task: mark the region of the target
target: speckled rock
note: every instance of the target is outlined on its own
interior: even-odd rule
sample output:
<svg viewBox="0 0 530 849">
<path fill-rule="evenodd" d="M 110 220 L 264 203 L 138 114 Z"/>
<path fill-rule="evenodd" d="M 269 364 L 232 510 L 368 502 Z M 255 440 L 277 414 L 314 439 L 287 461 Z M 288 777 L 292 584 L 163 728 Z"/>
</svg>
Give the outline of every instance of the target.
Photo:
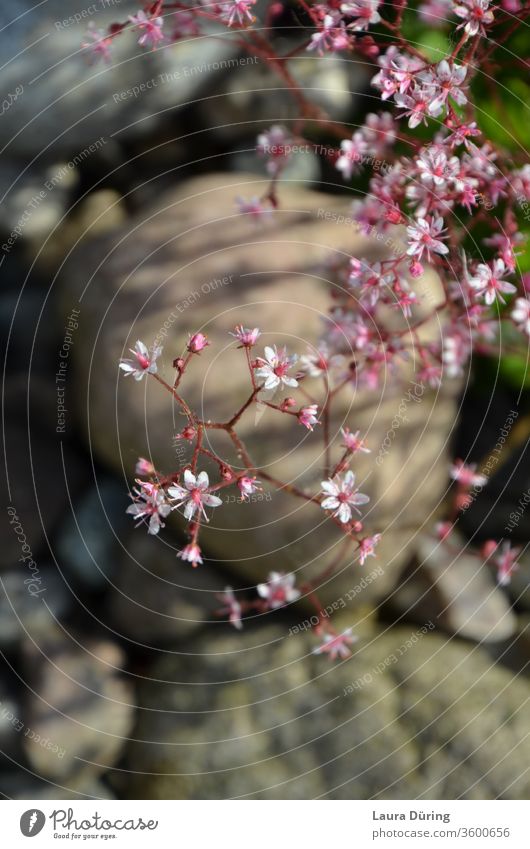
<svg viewBox="0 0 530 849">
<path fill-rule="evenodd" d="M 527 685 L 490 661 L 483 649 L 433 634 L 428 623 L 424 626 L 365 632 L 352 657 L 336 665 L 310 652 L 315 642 L 310 634 L 289 636 L 287 628 L 276 626 L 190 643 L 190 654 L 162 657 L 140 687 L 138 721 L 124 759 L 128 774 L 110 773 L 111 783 L 120 790 L 127 781 L 127 791 L 132 798 L 204 798 L 303 799 L 321 797 L 337 799 L 442 799 L 527 798 L 530 788 L 527 768 L 530 750 L 525 708 Z"/>
</svg>

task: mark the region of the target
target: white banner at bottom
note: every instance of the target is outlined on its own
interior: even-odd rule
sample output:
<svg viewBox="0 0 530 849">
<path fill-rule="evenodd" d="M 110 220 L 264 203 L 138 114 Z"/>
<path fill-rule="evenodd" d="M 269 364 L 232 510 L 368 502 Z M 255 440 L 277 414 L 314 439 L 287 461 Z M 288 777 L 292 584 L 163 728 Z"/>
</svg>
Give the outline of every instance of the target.
<svg viewBox="0 0 530 849">
<path fill-rule="evenodd" d="M 288 846 L 327 847 L 361 849 L 368 847 L 403 847 L 427 849 L 439 847 L 496 847 L 500 849 L 528 849 L 530 845 L 530 802 L 524 801 L 359 801 L 160 801 L 146 800 L 124 801 L 18 801 L 3 801 L 0 811 L 2 826 L 1 845 L 9 849 L 21 846 L 43 847 L 78 844 L 122 847 L 177 846 L 192 843 L 193 849 L 235 849 L 246 842 L 254 849 L 281 849 Z"/>
</svg>

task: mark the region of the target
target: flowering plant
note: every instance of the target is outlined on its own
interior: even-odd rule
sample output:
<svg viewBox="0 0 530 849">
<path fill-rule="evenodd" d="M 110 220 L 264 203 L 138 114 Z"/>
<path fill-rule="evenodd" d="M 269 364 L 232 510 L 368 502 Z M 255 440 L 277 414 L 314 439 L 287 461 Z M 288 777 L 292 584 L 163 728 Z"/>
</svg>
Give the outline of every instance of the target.
<svg viewBox="0 0 530 849">
<path fill-rule="evenodd" d="M 140 342 L 120 367 L 139 381 L 147 374 L 168 389 L 188 421 L 179 437 L 193 444 L 191 464 L 168 475 L 142 460 L 130 512 L 156 534 L 171 510 L 181 510 L 189 525 L 189 542 L 178 556 L 196 566 L 202 562 L 199 538 L 212 510 L 222 506 L 219 492 L 235 486 L 244 500 L 267 482 L 322 509 L 363 561 L 374 553 L 380 534 L 365 530 L 360 509 L 370 500 L 358 489 L 352 465 L 356 453 L 368 451 L 360 434 L 344 428 L 343 454 L 333 459 L 329 439 L 330 410 L 337 395 L 353 384 L 375 390 L 386 375 L 413 366 L 417 381 L 436 389 L 445 378 L 462 377 L 473 353 L 497 354 L 502 340 L 503 352 L 523 354 L 530 334 L 530 276 L 521 272 L 520 249 L 526 239 L 530 193 L 530 169 L 518 148 L 495 136 L 477 103 L 506 53 L 516 72 L 526 64 L 511 47 L 520 23 L 530 17 L 530 2 L 505 0 L 495 5 L 488 0 L 433 0 L 384 4 L 376 0 L 313 2 L 293 0 L 292 6 L 306 23 L 294 49 L 278 54 L 275 37 L 278 21 L 290 11 L 285 3 L 271 3 L 259 28 L 253 28 L 255 0 L 228 0 L 211 4 L 157 0 L 105 33 L 92 33 L 91 56 L 109 60 L 113 39 L 132 28 L 143 48 L 158 49 L 161 44 L 200 34 L 202 23 L 230 29 L 240 47 L 269 63 L 291 93 L 298 114 L 289 127 L 275 125 L 258 135 L 255 153 L 265 160 L 270 182 L 262 198 L 236 198 L 239 210 L 263 227 L 281 202 L 281 176 L 300 147 L 318 150 L 315 140 L 325 134 L 331 146 L 320 149 L 337 170 L 338 179 L 366 186 L 365 194 L 352 203 L 352 217 L 364 234 L 386 237 L 393 255 L 375 262 L 355 255 L 327 269 L 338 285 L 329 312 L 329 322 L 315 353 L 299 357 L 273 345 L 255 353 L 261 330 L 239 326 L 234 332 L 249 379 L 249 395 L 227 422 L 204 421 L 187 404 L 179 386 L 195 356 L 201 355 L 210 343 L 201 331 L 190 337 L 185 354 L 174 361 L 175 381 L 168 384 L 157 371 L 158 347 L 150 351 Z M 307 492 L 257 469 L 236 429 L 241 417 L 255 404 L 263 404 L 310 431 L 320 431 L 324 442 L 324 466 L 320 491 Z M 307 50 L 321 56 L 334 53 L 356 54 L 373 67 L 371 85 L 380 97 L 382 110 L 367 114 L 355 131 L 329 118 L 311 102 L 291 71 L 294 58 Z M 256 600 L 240 602 L 229 587 L 223 602 L 231 622 L 239 628 L 245 611 L 274 609 L 308 595 L 320 610 L 316 581 L 296 588 L 291 575 L 275 572 L 258 587 Z M 461 509 L 468 508 L 471 488 L 484 485 L 487 479 L 461 460 L 453 466 L 454 497 L 449 520 L 438 526 L 439 540 L 448 540 Z M 237 471 L 203 444 L 208 429 L 225 430 L 244 468 Z M 516 566 L 516 551 L 490 542 L 482 554 L 497 564 L 499 583 L 506 584 Z M 424 276 L 426 263 L 438 272 L 443 294 L 438 303 L 424 305 L 416 283 Z M 322 652 L 341 657 L 349 652 L 350 635 L 338 635 L 321 620 Z M 438 341 L 422 341 L 417 329 L 434 317 L 443 330 Z M 440 35 L 436 43 L 418 38 L 418 25 Z M 304 388 L 314 378 L 324 387 L 321 399 Z M 206 458 L 218 468 L 215 482 L 200 465 Z M 275 396 L 288 390 L 302 398 Z"/>
</svg>

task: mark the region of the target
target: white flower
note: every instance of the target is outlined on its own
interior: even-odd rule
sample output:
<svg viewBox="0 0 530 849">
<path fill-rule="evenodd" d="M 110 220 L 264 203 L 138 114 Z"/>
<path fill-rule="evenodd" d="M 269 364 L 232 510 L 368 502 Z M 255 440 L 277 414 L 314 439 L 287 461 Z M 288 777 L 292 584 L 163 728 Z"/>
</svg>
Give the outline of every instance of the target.
<svg viewBox="0 0 530 849">
<path fill-rule="evenodd" d="M 294 587 L 295 581 L 295 575 L 282 573 L 273 571 L 269 575 L 266 583 L 262 583 L 257 586 L 257 591 L 260 596 L 265 599 L 269 608 L 274 609 L 281 607 L 288 603 L 296 601 L 300 596 L 300 591 Z"/>
<path fill-rule="evenodd" d="M 512 318 L 522 332 L 530 336 L 530 301 L 525 298 L 517 298 L 513 309 L 511 313 Z"/>
<path fill-rule="evenodd" d="M 222 505 L 222 499 L 208 492 L 209 482 L 208 474 L 204 471 L 200 472 L 197 477 L 187 468 L 184 473 L 184 487 L 178 485 L 174 485 L 168 488 L 168 495 L 177 502 L 175 506 L 178 507 L 185 504 L 184 515 L 186 519 L 191 520 L 194 516 L 196 512 L 202 513 L 206 522 L 208 519 L 204 507 L 216 507 Z"/>
<path fill-rule="evenodd" d="M 368 503 L 369 497 L 355 489 L 355 474 L 350 470 L 345 475 L 342 480 L 338 475 L 334 480 L 330 479 L 326 480 L 321 483 L 323 493 L 327 496 L 321 503 L 322 510 L 332 510 L 334 515 L 343 523 L 348 523 L 352 517 L 352 509 L 360 513 L 356 506 Z"/>
<path fill-rule="evenodd" d="M 125 372 L 127 377 L 130 373 L 138 382 L 143 378 L 144 374 L 157 374 L 157 369 L 156 360 L 160 355 L 162 351 L 162 347 L 156 347 L 150 352 L 143 342 L 137 341 L 134 349 L 129 349 L 134 356 L 134 359 L 122 359 L 118 366 Z"/>
<path fill-rule="evenodd" d="M 298 381 L 287 374 L 290 368 L 296 363 L 297 359 L 296 355 L 288 357 L 285 348 L 278 350 L 276 346 L 272 347 L 267 346 L 264 350 L 265 358 L 258 358 L 258 362 L 259 366 L 255 372 L 256 377 L 265 380 L 263 388 L 266 390 L 273 390 L 281 384 L 291 387 L 298 387 Z"/>
<path fill-rule="evenodd" d="M 429 261 L 431 251 L 442 255 L 448 253 L 448 247 L 440 241 L 437 237 L 444 233 L 443 222 L 443 218 L 439 217 L 434 219 L 429 219 L 420 218 L 412 225 L 407 227 L 407 232 L 409 244 L 407 255 L 416 256 L 420 261 L 425 250 Z"/>
<path fill-rule="evenodd" d="M 133 496 L 134 502 L 127 508 L 126 513 L 139 520 L 139 525 L 143 520 L 148 520 L 148 533 L 153 535 L 158 534 L 161 527 L 164 527 L 161 517 L 165 518 L 171 511 L 171 507 L 167 502 L 165 493 L 159 488 L 156 485 L 138 481 L 140 488 L 135 488 Z"/>
<path fill-rule="evenodd" d="M 479 294 L 484 296 L 484 300 L 487 305 L 492 305 L 496 298 L 502 303 L 506 303 L 501 293 L 511 294 L 517 291 L 516 286 L 506 281 L 500 279 L 506 270 L 505 263 L 501 258 L 493 260 L 492 266 L 482 263 L 477 266 L 475 275 L 469 279 L 469 283 L 473 288 L 478 290 Z"/>
<path fill-rule="evenodd" d="M 339 657 L 344 658 L 350 657 L 351 653 L 349 646 L 357 641 L 358 637 L 352 634 L 352 628 L 349 628 L 339 635 L 334 635 L 327 633 L 324 635 L 322 644 L 312 651 L 316 654 L 328 654 L 332 661 Z"/>
</svg>

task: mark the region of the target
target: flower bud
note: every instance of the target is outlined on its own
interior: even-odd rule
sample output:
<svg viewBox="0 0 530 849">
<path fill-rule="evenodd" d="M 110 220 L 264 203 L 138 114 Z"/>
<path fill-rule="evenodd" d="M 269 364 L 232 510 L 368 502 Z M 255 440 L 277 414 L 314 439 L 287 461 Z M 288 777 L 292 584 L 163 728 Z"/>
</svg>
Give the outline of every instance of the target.
<svg viewBox="0 0 530 849">
<path fill-rule="evenodd" d="M 198 332 L 190 336 L 188 343 L 187 348 L 190 353 L 194 353 L 198 354 L 206 347 L 210 344 L 205 334 Z"/>
</svg>

